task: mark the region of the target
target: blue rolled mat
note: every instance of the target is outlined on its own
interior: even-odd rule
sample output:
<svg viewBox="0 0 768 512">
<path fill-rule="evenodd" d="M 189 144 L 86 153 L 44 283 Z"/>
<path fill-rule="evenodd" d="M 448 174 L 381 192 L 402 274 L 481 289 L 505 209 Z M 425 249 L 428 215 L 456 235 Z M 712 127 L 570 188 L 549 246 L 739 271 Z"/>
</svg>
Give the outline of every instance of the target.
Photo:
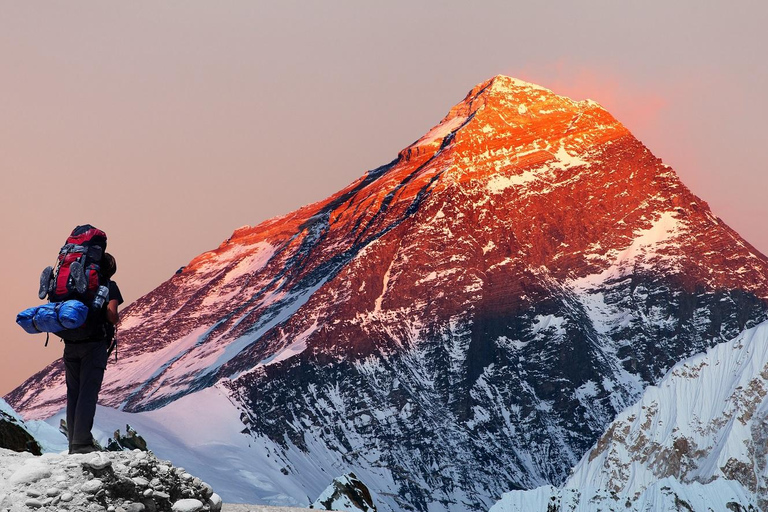
<svg viewBox="0 0 768 512">
<path fill-rule="evenodd" d="M 54 333 L 66 329 L 73 329 L 81 326 L 85 323 L 89 309 L 85 304 L 77 300 L 69 300 L 64 302 L 44 304 L 26 309 L 18 314 L 16 321 L 26 332 L 33 334 L 43 332 L 49 332 Z"/>
</svg>

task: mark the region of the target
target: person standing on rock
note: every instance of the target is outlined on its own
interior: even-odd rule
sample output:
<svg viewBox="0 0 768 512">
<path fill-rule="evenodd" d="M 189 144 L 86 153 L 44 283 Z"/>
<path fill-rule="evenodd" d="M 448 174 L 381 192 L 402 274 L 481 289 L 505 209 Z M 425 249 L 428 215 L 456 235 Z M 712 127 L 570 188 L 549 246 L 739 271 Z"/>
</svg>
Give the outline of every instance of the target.
<svg viewBox="0 0 768 512">
<path fill-rule="evenodd" d="M 97 450 L 91 431 L 93 426 L 97 402 L 110 349 L 115 333 L 115 326 L 119 319 L 118 306 L 123 303 L 123 298 L 117 284 L 111 280 L 117 269 L 116 261 L 110 253 L 104 253 L 101 263 L 100 274 L 108 289 L 108 299 L 102 307 L 89 316 L 89 334 L 85 339 L 69 340 L 65 337 L 64 359 L 67 391 L 67 431 L 70 454 L 92 452 Z"/>
</svg>

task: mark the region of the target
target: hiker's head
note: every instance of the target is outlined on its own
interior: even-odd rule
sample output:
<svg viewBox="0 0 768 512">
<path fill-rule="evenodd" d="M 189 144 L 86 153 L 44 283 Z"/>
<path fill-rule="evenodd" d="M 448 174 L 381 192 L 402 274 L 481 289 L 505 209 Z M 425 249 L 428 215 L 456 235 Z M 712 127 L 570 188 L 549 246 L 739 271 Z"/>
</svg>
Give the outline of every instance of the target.
<svg viewBox="0 0 768 512">
<path fill-rule="evenodd" d="M 110 253 L 105 252 L 102 258 L 101 263 L 101 270 L 102 276 L 106 279 L 110 279 L 117 272 L 117 267 L 115 259 Z"/>
</svg>

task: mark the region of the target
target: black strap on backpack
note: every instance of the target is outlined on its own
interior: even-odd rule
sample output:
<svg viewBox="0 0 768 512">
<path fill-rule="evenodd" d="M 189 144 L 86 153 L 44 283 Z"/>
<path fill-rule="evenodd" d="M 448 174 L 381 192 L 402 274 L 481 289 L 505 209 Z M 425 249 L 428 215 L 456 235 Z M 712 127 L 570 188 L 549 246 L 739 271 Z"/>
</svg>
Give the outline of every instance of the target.
<svg viewBox="0 0 768 512">
<path fill-rule="evenodd" d="M 115 357 L 115 361 L 119 360 L 118 359 L 117 352 L 118 343 L 117 332 L 117 327 L 115 327 L 115 330 L 108 348 L 107 355 L 107 359 L 111 355 L 114 350 Z"/>
</svg>

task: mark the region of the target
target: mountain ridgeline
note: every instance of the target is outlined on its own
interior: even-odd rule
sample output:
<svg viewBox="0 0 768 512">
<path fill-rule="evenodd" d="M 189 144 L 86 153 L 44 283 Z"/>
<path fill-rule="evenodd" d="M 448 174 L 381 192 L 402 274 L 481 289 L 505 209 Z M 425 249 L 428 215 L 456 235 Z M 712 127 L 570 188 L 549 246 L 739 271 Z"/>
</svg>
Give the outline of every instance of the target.
<svg viewBox="0 0 768 512">
<path fill-rule="evenodd" d="M 353 471 L 380 500 L 382 510 L 486 510 L 506 491 L 561 483 L 617 415 L 678 361 L 726 340 L 767 318 L 768 260 L 723 222 L 619 122 L 594 101 L 573 101 L 533 84 L 500 75 L 475 87 L 439 124 L 386 165 L 373 170 L 332 197 L 253 227 L 238 228 L 221 246 L 194 259 L 186 268 L 126 309 L 120 328 L 122 358 L 105 376 L 101 403 L 128 411 L 152 410 L 209 386 L 220 386 L 240 409 L 245 435 L 269 439 L 286 465 L 286 479 L 309 485 L 295 468 L 308 463 L 330 475 Z M 56 362 L 6 397 L 26 417 L 48 417 L 64 405 L 64 381 Z"/>
</svg>

